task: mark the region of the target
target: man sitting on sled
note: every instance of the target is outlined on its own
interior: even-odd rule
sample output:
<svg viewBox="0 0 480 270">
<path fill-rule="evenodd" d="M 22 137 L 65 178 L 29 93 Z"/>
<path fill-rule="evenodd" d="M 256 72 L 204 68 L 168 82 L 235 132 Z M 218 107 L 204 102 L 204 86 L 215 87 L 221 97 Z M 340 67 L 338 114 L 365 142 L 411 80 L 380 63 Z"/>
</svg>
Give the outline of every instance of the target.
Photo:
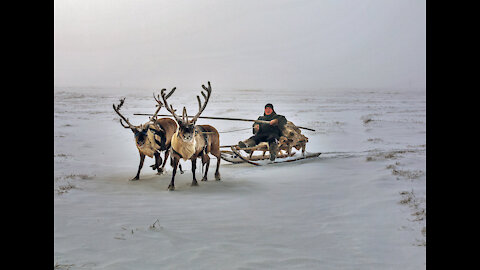
<svg viewBox="0 0 480 270">
<path fill-rule="evenodd" d="M 270 160 L 274 162 L 278 148 L 278 140 L 282 134 L 282 130 L 286 123 L 287 123 L 287 119 L 282 115 L 278 115 L 274 110 L 272 104 L 268 103 L 265 107 L 264 115 L 257 118 L 257 120 L 271 121 L 269 124 L 259 123 L 253 123 L 253 132 L 255 135 L 244 141 L 240 141 L 238 144 L 240 148 L 252 147 L 262 142 L 267 142 L 269 145 Z"/>
</svg>

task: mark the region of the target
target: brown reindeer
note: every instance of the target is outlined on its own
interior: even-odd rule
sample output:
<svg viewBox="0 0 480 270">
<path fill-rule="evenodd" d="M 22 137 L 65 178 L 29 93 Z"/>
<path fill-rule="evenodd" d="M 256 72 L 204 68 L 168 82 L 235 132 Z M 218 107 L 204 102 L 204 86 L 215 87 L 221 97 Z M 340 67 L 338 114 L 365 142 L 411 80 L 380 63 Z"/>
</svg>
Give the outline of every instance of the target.
<svg viewBox="0 0 480 270">
<path fill-rule="evenodd" d="M 149 156 L 150 158 L 155 157 L 155 164 L 151 166 L 153 170 L 157 169 L 157 174 L 162 174 L 168 157 L 171 144 L 172 135 L 176 132 L 177 126 L 176 122 L 169 118 L 165 118 L 157 119 L 157 115 L 164 104 L 154 96 L 154 98 L 158 103 L 156 112 L 154 114 L 147 123 L 137 126 L 132 125 L 127 118 L 126 118 L 119 112 L 126 98 L 121 99 L 119 105 L 112 104 L 114 111 L 121 117 L 120 122 L 124 128 L 129 128 L 134 134 L 137 149 L 139 150 L 140 160 L 136 176 L 132 180 L 138 180 L 144 162 L 145 156 Z M 164 161 L 161 167 L 162 159 L 160 156 L 160 151 L 165 151 Z M 176 89 L 175 88 L 165 97 L 167 98 L 171 96 Z M 181 174 L 183 172 L 181 165 L 180 167 Z M 128 124 L 126 125 L 122 122 L 124 121 Z"/>
<path fill-rule="evenodd" d="M 210 158 L 208 154 L 214 155 L 217 159 L 217 164 L 215 174 L 215 180 L 220 180 L 219 166 L 221 161 L 219 144 L 219 133 L 215 128 L 209 125 L 195 125 L 198 118 L 205 108 L 211 95 L 211 86 L 208 81 L 208 88 L 202 85 L 202 88 L 206 91 L 207 95 L 202 91 L 201 93 L 206 101 L 202 104 L 199 96 L 197 95 L 199 110 L 197 114 L 189 121 L 185 106 L 183 109 L 182 119 L 177 115 L 172 105 L 169 106 L 166 100 L 165 89 L 162 89 L 161 94 L 166 108 L 172 115 L 178 124 L 178 128 L 175 134 L 173 134 L 171 141 L 171 154 L 173 161 L 173 173 L 171 181 L 168 187 L 169 191 L 175 189 L 174 181 L 176 173 L 176 169 L 180 159 L 191 160 L 193 177 L 192 186 L 198 185 L 195 174 L 196 166 L 196 161 L 199 156 L 202 160 L 202 167 L 206 164 L 205 173 L 201 181 L 207 181 L 207 175 L 210 162 Z"/>
</svg>

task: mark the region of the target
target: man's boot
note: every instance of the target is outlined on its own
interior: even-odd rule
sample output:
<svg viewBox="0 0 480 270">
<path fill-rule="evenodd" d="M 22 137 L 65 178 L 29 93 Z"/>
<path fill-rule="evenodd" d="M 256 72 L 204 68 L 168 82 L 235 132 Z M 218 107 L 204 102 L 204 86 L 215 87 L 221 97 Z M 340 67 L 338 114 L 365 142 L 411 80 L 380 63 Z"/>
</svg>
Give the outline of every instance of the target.
<svg viewBox="0 0 480 270">
<path fill-rule="evenodd" d="M 240 141 L 239 140 L 238 144 L 240 148 L 245 148 L 252 147 L 256 145 L 255 140 L 251 139 L 246 139 L 248 140 Z"/>
<path fill-rule="evenodd" d="M 255 146 L 256 144 L 255 140 L 251 139 L 246 139 L 248 140 L 240 141 L 238 143 L 239 147 L 242 148 L 246 148 Z M 251 152 L 251 150 L 245 150 L 245 153 L 246 151 L 249 155 Z"/>
<path fill-rule="evenodd" d="M 270 142 L 269 145 L 270 160 L 273 161 L 277 158 L 276 157 L 278 149 L 278 144 L 274 141 L 275 142 Z"/>
</svg>

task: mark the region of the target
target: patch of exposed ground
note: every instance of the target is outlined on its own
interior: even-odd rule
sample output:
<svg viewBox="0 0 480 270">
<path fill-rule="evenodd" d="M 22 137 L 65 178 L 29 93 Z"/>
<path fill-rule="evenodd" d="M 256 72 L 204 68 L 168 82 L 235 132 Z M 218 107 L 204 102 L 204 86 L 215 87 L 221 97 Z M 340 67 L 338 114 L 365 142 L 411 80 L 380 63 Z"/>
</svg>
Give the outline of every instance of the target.
<svg viewBox="0 0 480 270">
<path fill-rule="evenodd" d="M 426 201 L 425 198 L 417 198 L 413 190 L 410 191 L 403 191 L 399 194 L 403 197 L 399 202 L 400 204 L 408 206 L 410 208 L 411 212 L 412 219 L 408 221 L 426 224 L 426 209 L 425 205 Z M 426 226 L 422 226 L 421 233 L 422 239 L 416 239 L 415 245 L 420 246 L 426 246 Z"/>
<path fill-rule="evenodd" d="M 381 152 L 375 153 L 366 157 L 366 161 L 373 161 L 391 159 L 396 159 L 403 156 L 402 155 L 402 154 L 409 153 L 414 153 L 419 151 L 417 150 L 393 150 L 391 151 Z"/>
<path fill-rule="evenodd" d="M 76 186 L 70 183 L 65 183 L 67 184 L 63 184 L 56 187 L 54 191 L 58 194 L 60 195 L 68 192 L 69 190 L 77 188 Z"/>
<path fill-rule="evenodd" d="M 113 236 L 114 239 L 121 240 L 127 240 L 128 237 L 133 236 L 134 236 L 136 232 L 144 232 L 148 231 L 153 232 L 159 232 L 163 230 L 164 230 L 164 228 L 160 223 L 159 219 L 155 219 L 157 220 L 147 228 L 128 228 L 124 226 L 121 226 L 122 231 L 117 233 Z"/>
<path fill-rule="evenodd" d="M 91 176 L 84 174 L 69 174 L 71 175 L 66 175 L 62 177 L 65 179 L 75 179 L 86 180 L 93 179 L 93 176 Z"/>
<path fill-rule="evenodd" d="M 309 121 L 306 125 L 317 130 L 313 133 L 318 134 L 341 133 L 346 133 L 343 127 L 347 124 L 345 122 L 337 121 Z"/>
<path fill-rule="evenodd" d="M 370 115 L 365 115 L 360 118 L 363 122 L 364 125 L 366 125 L 376 120 L 373 119 L 373 114 L 368 114 Z"/>
<path fill-rule="evenodd" d="M 56 270 L 67 270 L 74 266 L 74 264 L 63 264 L 55 263 L 54 268 Z"/>
<path fill-rule="evenodd" d="M 420 178 L 420 177 L 425 175 L 425 173 L 421 170 L 406 170 L 392 169 L 392 174 L 397 176 L 401 176 L 412 180 L 415 179 Z"/>
<path fill-rule="evenodd" d="M 398 166 L 401 164 L 398 162 L 396 162 L 395 165 L 393 164 L 386 166 L 387 169 L 391 170 L 392 174 L 396 176 L 402 177 L 408 179 L 412 180 L 417 179 L 425 175 L 425 172 L 421 170 L 408 170 L 400 169 L 396 166 Z M 397 177 L 397 181 L 398 180 L 400 179 Z"/>
<path fill-rule="evenodd" d="M 426 144 L 421 144 L 423 145 L 407 145 L 407 147 L 416 148 L 426 148 Z"/>
<path fill-rule="evenodd" d="M 80 189 L 77 185 L 72 183 L 71 181 L 82 180 L 86 180 L 93 179 L 93 177 L 85 174 L 69 174 L 71 175 L 66 175 L 54 178 L 55 185 L 54 192 L 59 195 L 67 193 L 71 190 L 74 189 Z"/>
</svg>

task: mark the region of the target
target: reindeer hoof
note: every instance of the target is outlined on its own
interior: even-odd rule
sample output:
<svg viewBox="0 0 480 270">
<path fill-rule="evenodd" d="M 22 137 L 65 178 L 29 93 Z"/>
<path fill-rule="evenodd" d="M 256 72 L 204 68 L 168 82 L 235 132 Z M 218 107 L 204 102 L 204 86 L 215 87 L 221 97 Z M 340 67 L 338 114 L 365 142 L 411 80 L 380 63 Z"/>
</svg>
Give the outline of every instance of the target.
<svg viewBox="0 0 480 270">
<path fill-rule="evenodd" d="M 201 182 L 202 181 L 208 181 L 208 179 L 206 178 L 202 178 Z"/>
<path fill-rule="evenodd" d="M 131 179 L 129 180 L 131 181 L 135 181 L 139 180 L 139 177 L 135 177 Z"/>
<path fill-rule="evenodd" d="M 165 171 L 163 170 L 161 170 L 159 171 L 155 174 L 160 175 L 164 174 Z"/>
<path fill-rule="evenodd" d="M 175 186 L 171 185 L 169 185 L 168 188 L 169 191 L 174 191 L 175 190 Z"/>
<path fill-rule="evenodd" d="M 197 181 L 193 181 L 191 185 L 192 186 L 198 186 L 198 182 Z"/>
</svg>

